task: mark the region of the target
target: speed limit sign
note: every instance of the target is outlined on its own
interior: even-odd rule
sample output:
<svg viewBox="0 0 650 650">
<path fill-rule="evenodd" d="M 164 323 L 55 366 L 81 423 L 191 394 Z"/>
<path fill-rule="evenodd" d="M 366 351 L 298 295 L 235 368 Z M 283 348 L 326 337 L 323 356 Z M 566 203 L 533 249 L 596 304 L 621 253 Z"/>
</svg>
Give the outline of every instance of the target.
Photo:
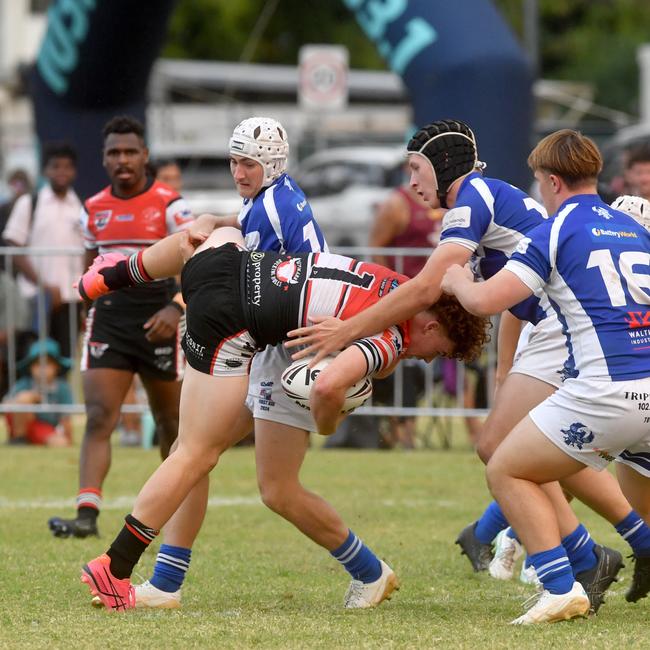
<svg viewBox="0 0 650 650">
<path fill-rule="evenodd" d="M 347 107 L 348 89 L 348 49 L 342 46 L 318 45 L 307 45 L 300 48 L 299 59 L 299 102 L 302 108 L 313 110 L 339 110 Z"/>
</svg>

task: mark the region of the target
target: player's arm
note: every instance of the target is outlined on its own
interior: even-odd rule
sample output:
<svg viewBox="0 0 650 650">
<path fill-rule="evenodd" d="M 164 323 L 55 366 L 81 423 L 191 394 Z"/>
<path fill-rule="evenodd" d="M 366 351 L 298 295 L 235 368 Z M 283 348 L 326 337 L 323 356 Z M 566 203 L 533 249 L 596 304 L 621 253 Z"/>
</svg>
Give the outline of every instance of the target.
<svg viewBox="0 0 650 650">
<path fill-rule="evenodd" d="M 344 321 L 334 318 L 327 318 L 315 325 L 294 330 L 287 334 L 292 340 L 285 343 L 286 347 L 291 348 L 303 345 L 308 346 L 293 355 L 294 360 L 315 354 L 314 363 L 328 355 L 342 349 L 353 340 L 365 337 L 384 330 L 394 324 L 405 321 L 427 308 L 437 301 L 441 293 L 440 284 L 445 271 L 452 264 L 464 265 L 469 259 L 472 253 L 471 249 L 456 243 L 446 243 L 436 248 L 421 271 L 412 279 L 400 286 L 369 308 Z"/>
<path fill-rule="evenodd" d="M 318 374 L 310 394 L 310 410 L 317 426 L 318 433 L 322 435 L 331 435 L 336 429 L 342 417 L 341 411 L 343 406 L 347 389 L 367 375 L 367 364 L 366 357 L 359 348 L 352 346 L 343 351 L 323 370 Z"/>
<path fill-rule="evenodd" d="M 463 307 L 469 312 L 478 316 L 490 316 L 504 311 L 530 296 L 534 292 L 519 277 L 509 270 L 503 269 L 485 282 L 474 282 L 472 273 L 466 268 L 454 264 L 446 272 L 442 281 L 442 290 L 446 293 L 455 295 Z"/>
</svg>

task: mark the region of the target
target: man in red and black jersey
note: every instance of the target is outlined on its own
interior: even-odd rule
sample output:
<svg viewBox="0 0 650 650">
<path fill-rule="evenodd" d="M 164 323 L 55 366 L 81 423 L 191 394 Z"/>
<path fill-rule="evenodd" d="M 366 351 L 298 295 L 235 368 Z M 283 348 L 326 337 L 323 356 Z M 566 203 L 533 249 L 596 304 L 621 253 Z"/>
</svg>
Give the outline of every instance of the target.
<svg viewBox="0 0 650 650">
<path fill-rule="evenodd" d="M 87 419 L 81 451 L 77 518 L 67 520 L 56 517 L 49 520 L 50 530 L 57 537 L 84 537 L 98 533 L 96 521 L 101 505 L 101 488 L 109 469 L 111 456 L 110 437 L 119 420 L 121 406 L 135 374 L 139 375 L 146 390 L 157 428 L 162 456 L 166 457 L 178 431 L 178 409 L 183 358 L 179 343 L 178 327 L 184 308 L 173 277 L 150 284 L 123 289 L 93 302 L 88 314 L 81 363 Z M 84 202 L 81 215 L 86 251 L 86 267 L 99 254 L 114 252 L 132 254 L 187 226 L 192 220 L 192 214 L 185 200 L 172 188 L 149 177 L 146 172 L 148 153 L 144 139 L 144 127 L 136 120 L 125 116 L 112 118 L 104 128 L 103 164 L 112 183 Z"/>
</svg>

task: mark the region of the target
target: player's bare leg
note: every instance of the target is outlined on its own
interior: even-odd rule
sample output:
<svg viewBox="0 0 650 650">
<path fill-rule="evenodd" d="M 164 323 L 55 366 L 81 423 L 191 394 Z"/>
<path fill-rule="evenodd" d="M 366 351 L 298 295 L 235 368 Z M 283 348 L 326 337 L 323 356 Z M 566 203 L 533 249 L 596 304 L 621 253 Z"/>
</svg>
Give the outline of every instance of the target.
<svg viewBox="0 0 650 650">
<path fill-rule="evenodd" d="M 79 491 L 77 499 L 77 516 L 73 519 L 64 519 L 60 517 L 52 517 L 48 523 L 50 529 L 56 537 L 84 537 L 97 534 L 96 520 L 101 508 L 101 490 L 111 465 L 111 435 L 119 420 L 121 406 L 132 382 L 133 374 L 129 371 L 106 368 L 87 369 L 82 376 L 86 413 L 86 424 L 81 448 L 79 466 Z"/>
<path fill-rule="evenodd" d="M 396 576 L 390 567 L 375 556 L 372 552 L 344 523 L 332 506 L 321 497 L 305 488 L 300 481 L 299 474 L 308 446 L 308 432 L 298 428 L 267 420 L 255 419 L 256 446 L 256 459 L 258 483 L 263 502 L 272 510 L 290 522 L 309 538 L 329 551 L 348 571 L 353 578 L 344 600 L 345 608 L 365 608 L 377 605 L 389 597 L 399 585 Z"/>
<path fill-rule="evenodd" d="M 646 523 L 650 525 L 650 478 L 642 475 L 631 467 L 619 462 L 616 466 L 617 476 L 624 493 L 636 511 Z M 634 553 L 634 570 L 632 582 L 625 596 L 628 602 L 635 602 L 647 596 L 650 591 L 650 548 L 638 548 Z M 637 524 L 629 532 L 637 537 L 642 533 Z"/>
<path fill-rule="evenodd" d="M 587 614 L 590 608 L 590 601 L 582 586 L 575 580 L 568 557 L 562 545 L 560 529 L 553 504 L 540 487 L 544 483 L 555 481 L 578 471 L 585 466 L 563 452 L 543 435 L 528 415 L 515 428 L 501 444 L 488 464 L 487 473 L 489 487 L 511 524 L 515 528 L 529 555 L 529 559 L 544 587 L 541 597 L 527 613 L 512 622 L 518 624 L 525 624 L 566 619 Z"/>
</svg>

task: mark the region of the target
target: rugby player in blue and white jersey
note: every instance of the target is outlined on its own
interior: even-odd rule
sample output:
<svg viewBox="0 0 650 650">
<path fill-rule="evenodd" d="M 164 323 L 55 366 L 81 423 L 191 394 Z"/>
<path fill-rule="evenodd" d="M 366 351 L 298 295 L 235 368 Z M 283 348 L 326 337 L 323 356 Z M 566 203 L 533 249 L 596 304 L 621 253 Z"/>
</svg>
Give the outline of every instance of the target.
<svg viewBox="0 0 650 650">
<path fill-rule="evenodd" d="M 280 375 L 291 362 L 289 354 L 281 345 L 259 352 L 252 363 L 247 401 L 240 418 L 242 437 L 253 428 L 251 417 L 255 419 L 255 446 L 258 482 L 263 503 L 293 524 L 313 541 L 327 549 L 350 573 L 352 580 L 344 600 L 346 608 L 363 608 L 375 605 L 388 596 L 396 581 L 393 571 L 383 562 L 346 526 L 332 506 L 319 496 L 305 489 L 298 478 L 309 442 L 309 432 L 316 430 L 310 413 L 289 400 L 281 386 Z M 277 120 L 266 117 L 252 117 L 241 122 L 234 130 L 229 144 L 231 172 L 238 191 L 244 200 L 240 215 L 225 217 L 201 215 L 192 229 L 192 233 L 210 233 L 215 227 L 232 226 L 240 228 L 248 249 L 285 253 L 326 252 L 327 246 L 304 193 L 286 171 L 289 146 L 284 128 Z M 181 586 L 190 561 L 191 548 L 205 516 L 209 486 L 207 475 L 196 487 L 165 527 L 164 538 L 151 579 L 135 587 L 137 607 L 170 608 L 179 607 Z"/>
<path fill-rule="evenodd" d="M 544 589 L 536 603 L 512 623 L 527 624 L 568 619 L 589 612 L 589 598 L 572 573 L 553 506 L 539 486 L 589 468 L 601 471 L 613 460 L 617 461 L 617 473 L 624 493 L 647 523 L 650 519 L 650 428 L 650 329 L 650 233 L 630 215 L 611 208 L 597 196 L 597 178 L 603 162 L 593 141 L 568 128 L 549 135 L 540 142 L 528 158 L 545 204 L 557 216 L 527 234 L 503 270 L 484 283 L 476 284 L 466 270 L 456 264 L 449 268 L 441 284 L 444 291 L 455 295 L 470 312 L 483 315 L 501 312 L 537 292 L 544 290 L 560 320 L 576 370 L 555 393 L 531 411 L 502 442 L 488 463 L 487 473 L 490 489 L 522 540 Z M 647 592 L 650 581 L 650 548 L 635 556 L 634 587 Z"/>
<path fill-rule="evenodd" d="M 307 348 L 293 356 L 297 358 L 315 353 L 316 360 L 352 340 L 416 313 L 426 301 L 434 302 L 440 295 L 440 282 L 445 271 L 452 264 L 465 265 L 474 253 L 479 256 L 478 270 L 486 280 L 501 268 L 527 233 L 546 221 L 546 211 L 522 191 L 503 181 L 483 177 L 479 170 L 474 134 L 465 123 L 444 119 L 425 126 L 414 135 L 408 145 L 411 186 L 433 207 L 450 208 L 444 217 L 440 243 L 420 273 L 389 296 L 382 304 L 343 322 L 330 318 L 319 324 L 289 334 L 297 336 L 293 345 L 308 344 Z M 537 322 L 523 354 L 498 390 L 494 406 L 482 430 L 478 445 L 478 453 L 486 463 L 500 442 L 526 413 L 553 393 L 571 371 L 564 367 L 568 354 L 557 319 L 542 295 L 542 301 L 532 297 L 511 309 L 518 318 Z M 555 506 L 573 569 L 590 596 L 594 612 L 603 601 L 603 592 L 611 583 L 622 566 L 621 555 L 616 551 L 595 544 L 568 504 L 558 483 L 544 487 Z M 565 477 L 563 485 L 614 525 L 622 536 L 638 551 L 628 533 L 630 520 L 650 535 L 650 530 L 632 509 L 613 476 L 586 470 L 573 477 Z M 491 541 L 508 523 L 495 502 L 479 520 L 464 529 L 457 540 L 477 571 L 487 569 L 492 557 Z"/>
</svg>

